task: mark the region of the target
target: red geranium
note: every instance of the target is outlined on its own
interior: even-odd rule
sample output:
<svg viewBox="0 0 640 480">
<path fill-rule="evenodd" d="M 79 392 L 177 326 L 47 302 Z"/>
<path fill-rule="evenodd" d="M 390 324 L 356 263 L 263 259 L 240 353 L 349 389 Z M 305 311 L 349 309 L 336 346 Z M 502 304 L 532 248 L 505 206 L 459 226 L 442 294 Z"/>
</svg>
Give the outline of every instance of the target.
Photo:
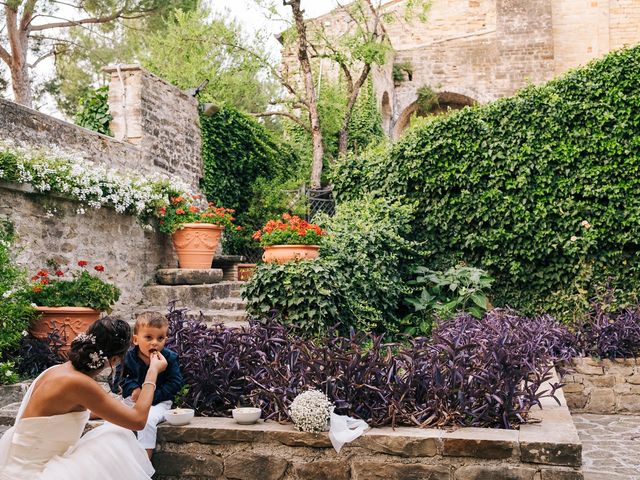
<svg viewBox="0 0 640 480">
<path fill-rule="evenodd" d="M 326 233 L 318 225 L 309 223 L 298 216 L 286 213 L 282 215 L 282 220 L 269 220 L 262 229 L 255 232 L 252 237 L 255 240 L 260 241 L 261 246 L 282 245 L 293 245 L 297 244 L 308 245 L 316 245 L 320 243 L 321 239 Z"/>
<path fill-rule="evenodd" d="M 99 264 L 94 267 L 95 270 L 99 272 L 103 272 L 104 270 L 104 266 Z"/>
<path fill-rule="evenodd" d="M 77 264 L 81 267 L 85 267 L 88 263 L 88 262 L 84 260 L 79 260 Z"/>
</svg>

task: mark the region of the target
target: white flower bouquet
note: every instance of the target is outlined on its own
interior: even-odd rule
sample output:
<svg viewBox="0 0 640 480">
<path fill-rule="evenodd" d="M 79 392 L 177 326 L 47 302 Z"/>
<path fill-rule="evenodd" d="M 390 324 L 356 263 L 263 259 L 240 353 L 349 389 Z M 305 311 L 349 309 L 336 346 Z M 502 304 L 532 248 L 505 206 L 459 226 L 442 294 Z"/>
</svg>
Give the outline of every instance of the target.
<svg viewBox="0 0 640 480">
<path fill-rule="evenodd" d="M 333 410 L 334 406 L 328 399 L 325 394 L 317 390 L 311 389 L 298 395 L 293 401 L 290 407 L 290 416 L 296 428 L 301 431 L 310 432 L 322 432 L 328 430 L 330 416 Z"/>
</svg>

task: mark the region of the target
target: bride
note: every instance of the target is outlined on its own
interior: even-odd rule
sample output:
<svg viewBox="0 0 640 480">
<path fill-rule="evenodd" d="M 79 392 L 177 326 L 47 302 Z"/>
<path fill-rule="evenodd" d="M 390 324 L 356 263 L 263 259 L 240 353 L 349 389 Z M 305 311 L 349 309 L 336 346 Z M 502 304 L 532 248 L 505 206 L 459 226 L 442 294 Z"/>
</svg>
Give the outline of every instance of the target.
<svg viewBox="0 0 640 480">
<path fill-rule="evenodd" d="M 131 329 L 125 321 L 104 316 L 92 324 L 85 334 L 81 334 L 72 342 L 68 362 L 49 368 L 34 381 L 23 399 L 14 426 L 5 432 L 0 441 L 0 480 L 87 480 L 148 480 L 154 472 L 145 450 L 138 443 L 132 431 L 144 428 L 153 397 L 157 375 L 166 368 L 167 362 L 159 352 L 151 357 L 149 369 L 135 407 L 129 407 L 107 394 L 95 380 L 97 374 L 109 364 L 113 369 L 130 346 Z M 81 436 L 91 412 L 109 422 Z"/>
</svg>

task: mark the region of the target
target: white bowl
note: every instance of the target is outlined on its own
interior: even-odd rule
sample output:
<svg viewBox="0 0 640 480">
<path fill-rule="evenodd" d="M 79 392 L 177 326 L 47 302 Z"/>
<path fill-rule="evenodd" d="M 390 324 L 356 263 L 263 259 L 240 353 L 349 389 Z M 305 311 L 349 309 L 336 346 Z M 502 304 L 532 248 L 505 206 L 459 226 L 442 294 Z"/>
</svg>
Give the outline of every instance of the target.
<svg viewBox="0 0 640 480">
<path fill-rule="evenodd" d="M 244 425 L 248 425 L 253 424 L 257 422 L 261 415 L 261 409 L 252 407 L 240 407 L 232 410 L 232 415 L 235 421 L 239 424 Z"/>
<path fill-rule="evenodd" d="M 169 424 L 179 426 L 188 424 L 194 416 L 194 410 L 192 409 L 180 408 L 168 410 L 165 414 L 165 419 Z"/>
</svg>

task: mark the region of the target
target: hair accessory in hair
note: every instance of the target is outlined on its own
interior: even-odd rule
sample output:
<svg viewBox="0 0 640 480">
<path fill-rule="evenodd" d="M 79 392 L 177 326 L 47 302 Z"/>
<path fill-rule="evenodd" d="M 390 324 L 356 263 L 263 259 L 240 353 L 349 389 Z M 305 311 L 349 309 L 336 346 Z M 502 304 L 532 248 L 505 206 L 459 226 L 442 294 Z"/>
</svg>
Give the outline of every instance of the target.
<svg viewBox="0 0 640 480">
<path fill-rule="evenodd" d="M 99 350 L 98 352 L 93 352 L 88 355 L 91 361 L 88 365 L 88 369 L 95 370 L 104 366 L 105 362 L 108 360 L 107 357 L 103 356 L 103 351 Z"/>
<path fill-rule="evenodd" d="M 96 339 L 95 335 L 91 334 L 81 333 L 73 340 L 73 342 L 82 343 L 89 343 L 94 344 L 96 343 Z"/>
</svg>

